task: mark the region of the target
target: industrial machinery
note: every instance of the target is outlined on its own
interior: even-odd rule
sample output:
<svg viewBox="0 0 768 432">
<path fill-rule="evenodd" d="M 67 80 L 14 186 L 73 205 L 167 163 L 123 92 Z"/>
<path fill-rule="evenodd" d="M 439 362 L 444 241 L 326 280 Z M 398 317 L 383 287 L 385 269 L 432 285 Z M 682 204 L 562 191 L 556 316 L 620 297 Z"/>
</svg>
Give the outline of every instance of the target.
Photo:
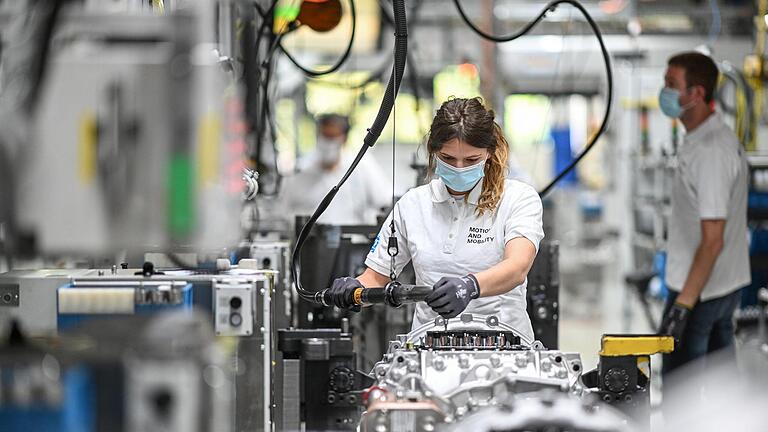
<svg viewBox="0 0 768 432">
<path fill-rule="evenodd" d="M 601 348 L 598 368 L 582 375 L 582 382 L 593 393 L 597 395 L 606 403 L 611 404 L 630 417 L 641 430 L 650 430 L 650 407 L 651 355 L 661 353 L 668 353 L 673 351 L 675 347 L 674 339 L 670 336 L 642 335 L 603 335 L 601 342 Z"/>
<path fill-rule="evenodd" d="M 497 405 L 480 409 L 445 430 L 453 432 L 468 431 L 479 432 L 508 431 L 558 431 L 628 432 L 633 430 L 623 414 L 597 400 L 588 397 L 580 398 L 560 392 L 543 390 L 538 392 L 524 393 L 503 401 Z"/>
<path fill-rule="evenodd" d="M 290 251 L 290 244 L 285 241 L 276 241 L 265 240 L 248 242 L 248 259 L 239 261 L 239 268 L 253 268 L 261 270 L 270 270 L 275 272 L 275 290 L 272 297 L 274 314 L 273 320 L 275 328 L 285 328 L 293 325 L 294 305 L 293 291 L 288 270 L 288 259 Z"/>
<path fill-rule="evenodd" d="M 353 347 L 353 341 L 348 324 L 345 318 L 343 329 L 279 330 L 278 348 L 282 356 L 283 372 L 280 411 L 276 426 L 278 430 L 301 430 L 302 422 L 307 431 L 341 430 L 355 430 L 362 412 L 362 402 L 365 390 L 373 383 L 373 379 L 357 369 L 357 355 Z"/>
<path fill-rule="evenodd" d="M 376 382 L 368 391 L 366 399 L 367 410 L 362 419 L 363 430 L 433 430 L 443 423 L 454 423 L 486 407 L 494 406 L 519 394 L 546 389 L 581 396 L 583 389 L 580 380 L 582 366 L 579 354 L 544 349 L 540 342 L 528 340 L 515 329 L 501 322 L 494 316 L 481 316 L 466 313 L 449 320 L 438 318 L 393 341 L 387 354 L 374 368 L 373 373 Z"/>
<path fill-rule="evenodd" d="M 547 349 L 538 341 L 530 340 L 495 317 L 466 313 L 448 320 L 439 318 L 391 341 L 388 351 L 368 375 L 355 370 L 356 356 L 346 320 L 343 329 L 280 330 L 278 346 L 282 356 L 284 389 L 278 428 L 316 430 L 351 430 L 376 431 L 402 430 L 423 431 L 446 430 L 554 430 L 617 431 L 650 430 L 650 355 L 672 350 L 674 341 L 669 337 L 634 335 L 604 335 L 598 368 L 585 374 L 580 354 Z M 370 303 L 374 296 L 391 305 L 418 296 L 423 287 L 391 284 L 383 288 L 362 289 L 359 293 L 362 304 Z"/>
<path fill-rule="evenodd" d="M 1 149 L 15 169 L 3 172 L 14 179 L 3 186 L 16 187 L 11 199 L 3 199 L 2 209 L 13 213 L 14 224 L 9 224 L 12 251 L 15 255 L 111 254 L 121 250 L 138 251 L 160 248 L 192 247 L 204 252 L 236 245 L 240 236 L 239 221 L 242 199 L 246 144 L 241 91 L 216 54 L 216 5 L 195 1 L 157 13 L 138 9 L 120 14 L 110 13 L 107 8 L 59 1 L 35 3 L 27 13 L 33 16 L 56 3 L 59 12 L 52 17 L 47 32 L 34 35 L 57 47 L 41 61 L 46 73 L 31 120 L 6 124 L 3 132 Z M 22 56 L 27 39 L 24 14 L 10 18 L 11 28 L 7 34 L 10 49 L 3 54 L 4 72 L 12 74 L 4 93 L 6 104 L 13 104 L 14 88 L 23 84 Z M 25 137 L 24 142 L 9 140 L 15 130 L 17 135 Z"/>
<path fill-rule="evenodd" d="M 559 261 L 559 243 L 555 241 L 543 240 L 540 244 L 539 251 L 528 274 L 528 283 L 526 292 L 527 300 L 527 309 L 534 333 L 534 337 L 549 349 L 558 349 L 559 321 L 559 294 L 560 284 Z"/>
<path fill-rule="evenodd" d="M 273 389 L 281 387 L 280 374 L 276 372 L 272 296 L 274 292 L 276 272 L 262 270 L 234 269 L 216 274 L 203 274 L 186 270 L 144 271 L 152 267 L 148 265 L 144 269 L 11 271 L 0 276 L 0 289 L 13 300 L 0 306 L 0 332 L 8 332 L 13 322 L 26 334 L 45 340 L 56 341 L 69 332 L 79 332 L 82 328 L 98 329 L 106 340 L 109 330 L 114 332 L 114 341 L 121 341 L 121 334 L 132 327 L 123 325 L 128 318 L 157 320 L 171 312 L 187 315 L 203 314 L 205 331 L 218 337 L 224 362 L 232 367 L 230 389 L 226 395 L 231 406 L 227 411 L 227 428 L 235 430 L 270 430 L 273 419 Z M 166 348 L 174 346 L 170 340 L 164 343 Z M 194 430 L 182 427 L 167 430 Z M 173 333 L 183 341 L 183 333 Z M 132 420 L 143 418 L 131 415 Z"/>
<path fill-rule="evenodd" d="M 57 339 L 26 340 L 18 328 L 14 329 L 8 342 L 0 351 L 0 390 L 3 396 L 0 400 L 0 422 L 3 430 L 18 431 L 90 432 L 103 431 L 131 432 L 148 431 L 162 431 L 226 432 L 235 430 L 231 418 L 235 373 L 228 363 L 221 347 L 216 343 L 209 319 L 201 313 L 178 313 L 126 316 L 114 319 L 90 321 L 77 328 L 61 333 Z"/>
</svg>

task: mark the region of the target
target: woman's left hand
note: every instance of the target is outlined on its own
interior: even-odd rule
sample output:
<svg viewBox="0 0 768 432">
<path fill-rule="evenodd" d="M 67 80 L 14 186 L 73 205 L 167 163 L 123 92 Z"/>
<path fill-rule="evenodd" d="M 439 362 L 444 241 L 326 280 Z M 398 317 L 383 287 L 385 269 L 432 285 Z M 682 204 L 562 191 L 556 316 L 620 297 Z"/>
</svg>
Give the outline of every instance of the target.
<svg viewBox="0 0 768 432">
<path fill-rule="evenodd" d="M 425 299 L 426 303 L 437 313 L 446 319 L 452 318 L 457 316 L 464 311 L 471 300 L 479 297 L 480 293 L 479 285 L 476 278 L 471 274 L 460 278 L 456 277 L 442 277 L 433 287 L 433 291 Z"/>
</svg>

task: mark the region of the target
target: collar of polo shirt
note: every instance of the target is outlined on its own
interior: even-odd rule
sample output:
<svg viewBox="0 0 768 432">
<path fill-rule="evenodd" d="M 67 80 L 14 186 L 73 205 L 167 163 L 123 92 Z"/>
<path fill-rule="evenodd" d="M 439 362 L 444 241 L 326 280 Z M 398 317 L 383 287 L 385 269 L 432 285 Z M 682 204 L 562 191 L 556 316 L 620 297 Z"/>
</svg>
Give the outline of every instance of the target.
<svg viewBox="0 0 768 432">
<path fill-rule="evenodd" d="M 702 123 L 696 128 L 692 131 L 686 133 L 684 140 L 685 143 L 701 139 L 709 133 L 714 130 L 718 130 L 719 125 L 721 121 L 721 118 L 718 112 L 714 112 Z"/>
<path fill-rule="evenodd" d="M 446 186 L 442 180 L 438 178 L 431 181 L 430 186 L 432 201 L 435 203 L 445 202 L 451 198 L 451 196 Z M 473 188 L 470 192 L 467 198 L 467 202 L 473 205 L 478 205 L 479 200 L 482 190 L 483 179 L 481 179 Z"/>
</svg>

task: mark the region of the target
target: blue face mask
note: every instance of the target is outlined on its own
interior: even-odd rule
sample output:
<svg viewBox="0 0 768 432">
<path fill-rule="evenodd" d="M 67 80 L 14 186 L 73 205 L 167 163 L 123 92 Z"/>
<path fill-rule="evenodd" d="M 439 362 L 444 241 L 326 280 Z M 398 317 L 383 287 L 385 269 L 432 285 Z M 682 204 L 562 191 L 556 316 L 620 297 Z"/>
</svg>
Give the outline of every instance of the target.
<svg viewBox="0 0 768 432">
<path fill-rule="evenodd" d="M 450 165 L 443 161 L 439 157 L 435 157 L 437 162 L 436 173 L 449 189 L 458 192 L 465 192 L 471 190 L 484 176 L 484 172 L 485 160 L 470 166 L 462 168 L 457 168 Z"/>
<path fill-rule="evenodd" d="M 683 113 L 686 110 L 693 106 L 694 102 L 685 106 L 680 106 L 679 99 L 680 93 L 678 90 L 665 87 L 660 91 L 659 98 L 659 102 L 660 108 L 665 115 L 671 118 L 679 118 Z"/>
</svg>

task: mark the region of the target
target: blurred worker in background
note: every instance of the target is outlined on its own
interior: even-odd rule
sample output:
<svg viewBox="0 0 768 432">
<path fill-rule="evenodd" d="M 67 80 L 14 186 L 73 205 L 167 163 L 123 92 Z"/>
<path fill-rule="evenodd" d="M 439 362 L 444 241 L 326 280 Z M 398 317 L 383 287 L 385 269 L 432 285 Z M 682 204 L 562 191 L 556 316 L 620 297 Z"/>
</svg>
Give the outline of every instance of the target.
<svg viewBox="0 0 768 432">
<path fill-rule="evenodd" d="M 673 353 L 664 356 L 663 368 L 664 374 L 714 351 L 732 347 L 734 335 L 733 315 L 741 297 L 741 288 L 749 284 L 751 279 L 747 239 L 747 219 L 748 167 L 744 152 L 736 137 L 713 107 L 713 99 L 718 77 L 718 68 L 711 58 L 695 51 L 676 55 L 669 59 L 665 77 L 665 85 L 659 96 L 660 107 L 667 116 L 680 119 L 686 130 L 685 139 L 678 156 L 679 165 L 672 185 L 666 280 L 671 290 L 665 308 L 659 333 L 674 336 L 678 342 Z"/>
<path fill-rule="evenodd" d="M 296 216 L 312 214 L 325 195 L 339 182 L 354 158 L 354 154 L 348 154 L 344 152 L 350 126 L 348 118 L 337 114 L 328 114 L 317 117 L 317 140 L 316 149 L 300 167 L 300 171 L 284 180 L 284 203 L 287 207 L 286 215 L 293 220 Z M 377 164 L 369 156 L 363 159 L 350 178 L 339 191 L 335 198 L 318 222 L 322 224 L 347 225 L 376 225 L 376 216 L 391 204 L 391 184 Z"/>
<path fill-rule="evenodd" d="M 428 184 L 410 190 L 398 201 L 375 241 L 365 262 L 367 269 L 356 278 L 346 277 L 335 280 L 330 291 L 335 306 L 356 309 L 353 294 L 358 287 L 381 287 L 390 281 L 390 273 L 398 275 L 408 263 L 412 262 L 418 284 L 432 286 L 433 292 L 416 307 L 412 328 L 416 328 L 439 317 L 453 318 L 465 311 L 483 315 L 496 315 L 500 321 L 515 327 L 529 341 L 533 341 L 533 333 L 526 307 L 527 276 L 544 235 L 542 225 L 542 204 L 538 194 L 532 187 L 519 181 L 507 179 L 508 144 L 499 125 L 494 120 L 494 111 L 485 108 L 479 98 L 468 99 L 456 98 L 443 103 L 434 118 L 428 137 L 429 171 L 438 177 Z M 390 235 L 396 237 L 398 250 L 395 255 L 389 242 Z"/>
</svg>

